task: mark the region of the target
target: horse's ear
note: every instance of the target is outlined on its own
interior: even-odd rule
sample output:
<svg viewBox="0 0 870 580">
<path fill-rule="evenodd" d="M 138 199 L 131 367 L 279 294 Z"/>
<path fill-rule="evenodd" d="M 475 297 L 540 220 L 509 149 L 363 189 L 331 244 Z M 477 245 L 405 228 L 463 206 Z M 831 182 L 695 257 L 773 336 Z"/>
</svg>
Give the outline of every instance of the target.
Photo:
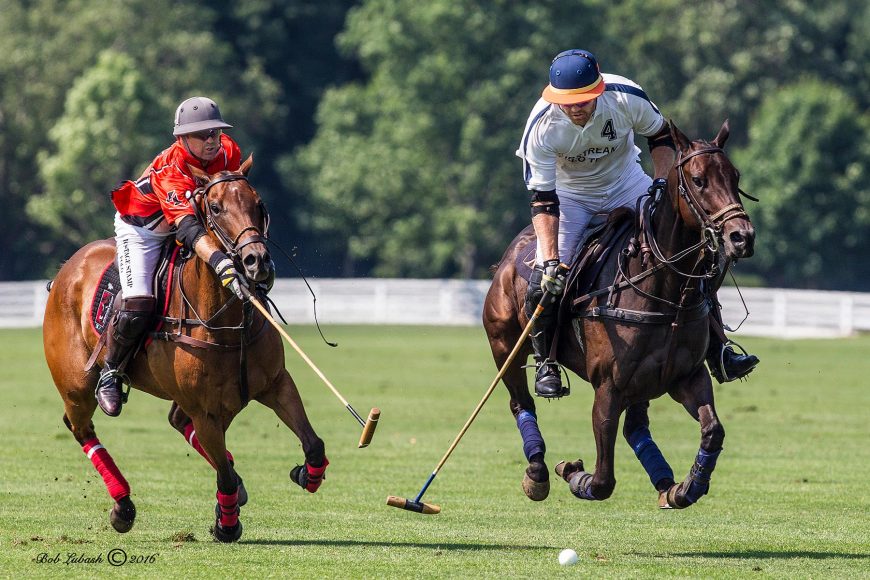
<svg viewBox="0 0 870 580">
<path fill-rule="evenodd" d="M 188 163 L 187 166 L 196 181 L 198 186 L 203 186 L 208 183 L 209 179 L 209 175 L 203 170 L 192 165 Z"/>
<path fill-rule="evenodd" d="M 724 122 L 717 135 L 712 142 L 715 146 L 722 149 L 729 136 L 730 132 L 729 120 L 727 118 Z"/>
<path fill-rule="evenodd" d="M 691 148 L 691 141 L 682 133 L 672 120 L 669 120 L 669 124 L 670 128 L 671 136 L 675 144 L 677 144 L 680 150 L 685 151 Z"/>
<path fill-rule="evenodd" d="M 250 154 L 246 160 L 242 163 L 240 167 L 240 171 L 243 175 L 247 176 L 253 163 L 253 154 Z"/>
</svg>

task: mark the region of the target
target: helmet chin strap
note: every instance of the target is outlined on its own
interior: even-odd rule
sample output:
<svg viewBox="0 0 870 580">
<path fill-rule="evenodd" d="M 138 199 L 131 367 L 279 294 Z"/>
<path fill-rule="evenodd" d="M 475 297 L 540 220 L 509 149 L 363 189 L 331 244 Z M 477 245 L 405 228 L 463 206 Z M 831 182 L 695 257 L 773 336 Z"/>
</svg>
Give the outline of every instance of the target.
<svg viewBox="0 0 870 580">
<path fill-rule="evenodd" d="M 188 137 L 187 135 L 182 135 L 181 138 L 188 153 L 198 161 L 204 170 L 207 168 L 210 162 L 194 154 L 189 146 Z"/>
</svg>

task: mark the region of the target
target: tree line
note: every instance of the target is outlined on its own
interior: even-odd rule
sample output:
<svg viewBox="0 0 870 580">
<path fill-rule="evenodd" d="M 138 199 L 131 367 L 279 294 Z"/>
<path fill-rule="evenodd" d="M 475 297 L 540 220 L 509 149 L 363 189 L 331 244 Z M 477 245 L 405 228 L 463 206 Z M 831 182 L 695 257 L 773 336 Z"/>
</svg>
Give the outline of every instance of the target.
<svg viewBox="0 0 870 580">
<path fill-rule="evenodd" d="M 756 256 L 737 265 L 742 279 L 771 286 L 870 291 L 870 261 L 862 256 L 870 241 L 869 139 L 870 4 L 856 0 L 728 0 L 685 3 L 675 0 L 463 0 L 201 1 L 0 0 L 0 200 L 9 210 L 0 233 L 0 277 L 7 280 L 49 277 L 80 244 L 113 234 L 109 192 L 118 181 L 135 177 L 158 152 L 170 144 L 174 106 L 197 93 L 215 98 L 245 153 L 255 153 L 253 184 L 265 199 L 273 219 L 272 236 L 310 275 L 485 278 L 510 239 L 529 222 L 528 201 L 516 152 L 527 115 L 546 83 L 550 58 L 565 48 L 584 48 L 596 53 L 603 69 L 639 82 L 662 111 L 691 137 L 710 139 L 726 117 L 732 123 L 728 151 L 741 173 L 741 187 L 762 200 L 747 207 L 758 232 Z M 295 276 L 289 264 L 279 262 L 279 276 Z"/>
</svg>

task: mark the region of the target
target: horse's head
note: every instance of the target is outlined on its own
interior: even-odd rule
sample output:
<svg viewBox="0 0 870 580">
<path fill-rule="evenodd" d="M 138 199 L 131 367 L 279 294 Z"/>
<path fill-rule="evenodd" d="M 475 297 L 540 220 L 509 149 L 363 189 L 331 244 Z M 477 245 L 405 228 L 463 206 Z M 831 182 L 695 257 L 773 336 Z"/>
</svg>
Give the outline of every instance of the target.
<svg viewBox="0 0 870 580">
<path fill-rule="evenodd" d="M 672 198 L 682 219 L 690 226 L 701 232 L 715 249 L 722 245 L 726 259 L 733 260 L 752 256 L 754 252 L 755 231 L 740 199 L 741 191 L 738 184 L 739 173 L 722 149 L 729 135 L 729 124 L 726 119 L 713 141 L 691 141 L 671 122 L 671 134 L 677 149 L 677 157 L 668 179 L 671 186 Z"/>
<path fill-rule="evenodd" d="M 204 221 L 208 233 L 216 239 L 248 279 L 254 282 L 262 282 L 274 275 L 274 266 L 265 243 L 268 231 L 269 217 L 264 204 L 257 193 L 248 181 L 247 176 L 252 164 L 252 155 L 241 166 L 238 172 L 225 171 L 212 175 L 190 165 L 199 187 L 196 201 L 199 215 Z"/>
</svg>

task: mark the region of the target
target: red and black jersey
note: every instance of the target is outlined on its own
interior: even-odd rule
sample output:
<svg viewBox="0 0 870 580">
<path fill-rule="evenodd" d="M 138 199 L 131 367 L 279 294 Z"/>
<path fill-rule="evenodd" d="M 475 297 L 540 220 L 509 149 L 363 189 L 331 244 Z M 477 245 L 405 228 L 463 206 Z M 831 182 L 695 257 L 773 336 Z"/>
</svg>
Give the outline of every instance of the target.
<svg viewBox="0 0 870 580">
<path fill-rule="evenodd" d="M 129 224 L 157 231 L 169 231 L 178 219 L 186 215 L 194 215 L 194 210 L 187 199 L 187 193 L 196 189 L 196 182 L 187 165 L 191 165 L 202 169 L 210 175 L 222 171 L 237 171 L 241 163 L 241 152 L 237 143 L 228 134 L 222 134 L 220 150 L 214 160 L 206 166 L 188 152 L 180 139 L 158 155 L 137 181 L 125 181 L 111 193 L 113 203 L 124 221 Z"/>
</svg>

